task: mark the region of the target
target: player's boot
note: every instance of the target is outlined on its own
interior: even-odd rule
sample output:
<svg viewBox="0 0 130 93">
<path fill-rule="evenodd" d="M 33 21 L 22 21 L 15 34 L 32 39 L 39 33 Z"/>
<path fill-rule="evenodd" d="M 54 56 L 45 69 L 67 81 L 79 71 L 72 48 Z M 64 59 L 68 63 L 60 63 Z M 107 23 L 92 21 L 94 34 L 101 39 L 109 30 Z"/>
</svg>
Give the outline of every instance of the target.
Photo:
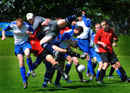
<svg viewBox="0 0 130 93">
<path fill-rule="evenodd" d="M 42 88 L 44 88 L 48 87 L 48 86 L 44 84 L 43 83 Z"/>
<path fill-rule="evenodd" d="M 35 77 L 36 75 L 34 71 L 29 72 L 31 73 L 32 77 Z"/>
<path fill-rule="evenodd" d="M 55 58 L 55 61 L 59 61 L 60 57 L 60 51 L 56 51 L 54 54 Z"/>
<path fill-rule="evenodd" d="M 115 78 L 111 75 L 109 75 L 108 78 Z"/>
<path fill-rule="evenodd" d="M 67 83 L 73 83 L 73 80 L 72 82 L 69 78 L 67 81 L 66 79 Z M 62 79 L 63 80 L 65 80 L 63 76 Z"/>
<path fill-rule="evenodd" d="M 88 56 L 85 54 L 81 55 L 80 56 L 81 59 L 84 59 Z"/>
<path fill-rule="evenodd" d="M 104 83 L 103 80 L 99 80 L 98 83 Z"/>
<path fill-rule="evenodd" d="M 65 73 L 63 73 L 63 78 L 67 81 L 69 79 L 69 75 L 68 75 Z"/>
<path fill-rule="evenodd" d="M 28 71 L 26 75 L 26 79 L 28 79 L 30 75 L 30 71 Z"/>
<path fill-rule="evenodd" d="M 61 87 L 61 84 L 59 83 L 54 82 L 54 85 L 58 87 Z"/>
<path fill-rule="evenodd" d="M 23 81 L 24 89 L 28 88 L 27 87 L 27 81 L 25 81 L 24 83 Z"/>
<path fill-rule="evenodd" d="M 87 80 L 83 78 L 84 79 L 80 79 L 80 82 L 88 83 L 90 81 L 88 80 Z"/>
<path fill-rule="evenodd" d="M 94 78 L 94 74 L 92 74 L 91 73 L 90 78 L 89 80 L 93 80 Z"/>
<path fill-rule="evenodd" d="M 82 16 L 82 12 L 79 8 L 75 8 L 74 10 L 76 17 Z"/>
<path fill-rule="evenodd" d="M 127 78 L 126 82 L 130 82 L 130 78 Z"/>
</svg>

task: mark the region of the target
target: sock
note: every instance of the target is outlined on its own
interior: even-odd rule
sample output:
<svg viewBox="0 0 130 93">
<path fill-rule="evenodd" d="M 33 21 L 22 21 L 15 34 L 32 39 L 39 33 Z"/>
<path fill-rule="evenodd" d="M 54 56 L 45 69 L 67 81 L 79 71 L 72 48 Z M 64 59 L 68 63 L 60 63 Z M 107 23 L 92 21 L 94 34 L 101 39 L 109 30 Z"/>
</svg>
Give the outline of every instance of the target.
<svg viewBox="0 0 130 93">
<path fill-rule="evenodd" d="M 57 72 L 57 76 L 55 82 L 57 84 L 59 84 L 62 74 L 58 71 Z"/>
<path fill-rule="evenodd" d="M 111 67 L 109 75 L 113 76 L 112 75 L 115 69 L 112 67 Z"/>
<path fill-rule="evenodd" d="M 52 47 L 51 45 L 47 43 L 42 43 L 44 44 L 40 45 L 48 51 L 52 53 L 53 54 L 56 52 Z"/>
<path fill-rule="evenodd" d="M 65 74 L 65 70 L 64 72 L 63 69 L 57 64 L 55 64 L 54 67 L 56 69 L 62 74 Z"/>
<path fill-rule="evenodd" d="M 52 69 L 52 65 L 48 62 L 45 63 L 46 68 L 46 72 L 44 76 L 44 81 L 43 85 L 47 85 L 47 84 L 50 79 L 50 77 Z"/>
<path fill-rule="evenodd" d="M 94 74 L 93 67 L 92 68 L 92 63 L 91 59 L 89 60 L 88 61 L 88 66 L 91 74 Z"/>
<path fill-rule="evenodd" d="M 67 49 L 66 55 L 67 54 L 71 56 L 74 56 L 80 58 L 80 54 L 74 52 L 70 49 Z"/>
<path fill-rule="evenodd" d="M 32 65 L 33 70 L 37 68 L 39 65 L 40 63 L 41 65 L 42 59 L 41 58 L 37 56 L 36 60 Z"/>
<path fill-rule="evenodd" d="M 120 69 L 116 70 L 117 74 L 119 75 L 122 80 L 123 78 L 123 77 L 120 72 L 119 70 Z"/>
<path fill-rule="evenodd" d="M 80 79 L 84 79 L 83 78 L 82 72 L 81 74 L 78 70 L 79 63 L 77 66 L 76 64 L 76 70 L 78 73 Z"/>
<path fill-rule="evenodd" d="M 26 77 L 26 71 L 25 67 L 20 67 L 20 72 L 24 83 L 26 80 L 27 82 Z"/>
<path fill-rule="evenodd" d="M 49 79 L 52 80 L 52 78 L 55 72 L 55 68 L 53 67 L 52 66 L 52 71 Z"/>
<path fill-rule="evenodd" d="M 107 70 L 102 69 L 100 73 L 100 80 L 103 80 L 103 78 L 105 74 L 105 71 Z"/>
<path fill-rule="evenodd" d="M 74 15 L 70 15 L 72 16 L 69 16 L 66 18 L 65 19 L 66 22 L 69 23 L 70 23 L 76 19 L 76 16 Z"/>
<path fill-rule="evenodd" d="M 99 77 L 100 72 L 101 71 L 97 70 L 96 79 L 100 78 Z"/>
<path fill-rule="evenodd" d="M 32 66 L 32 62 L 31 57 L 30 58 L 26 58 L 29 69 L 29 71 L 32 71 L 33 70 Z"/>
<path fill-rule="evenodd" d="M 127 76 L 125 71 L 124 70 L 122 66 L 118 68 L 120 69 L 119 70 L 121 74 L 124 78 L 126 80 L 127 80 Z"/>
<path fill-rule="evenodd" d="M 88 65 L 87 66 L 87 70 L 86 74 L 90 73 L 90 71 Z"/>
<path fill-rule="evenodd" d="M 98 63 L 93 63 L 93 70 L 96 68 L 97 64 Z"/>
<path fill-rule="evenodd" d="M 65 72 L 68 74 L 71 68 L 71 64 L 67 63 L 66 64 Z"/>
</svg>

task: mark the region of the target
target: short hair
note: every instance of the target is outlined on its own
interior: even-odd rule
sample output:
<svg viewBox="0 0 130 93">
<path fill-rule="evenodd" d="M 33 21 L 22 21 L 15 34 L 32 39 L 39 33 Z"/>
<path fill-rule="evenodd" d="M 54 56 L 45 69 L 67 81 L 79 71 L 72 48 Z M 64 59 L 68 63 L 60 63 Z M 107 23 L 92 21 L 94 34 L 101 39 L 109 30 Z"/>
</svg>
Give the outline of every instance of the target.
<svg viewBox="0 0 130 93">
<path fill-rule="evenodd" d="M 78 26 L 74 29 L 76 30 L 80 30 L 78 31 L 83 32 L 83 27 L 82 26 Z"/>
<path fill-rule="evenodd" d="M 107 20 L 102 20 L 101 23 L 104 22 L 106 22 L 106 25 L 111 23 Z"/>
<path fill-rule="evenodd" d="M 18 18 L 17 17 L 16 22 L 19 21 L 21 23 L 23 23 L 23 19 L 22 18 Z"/>
</svg>

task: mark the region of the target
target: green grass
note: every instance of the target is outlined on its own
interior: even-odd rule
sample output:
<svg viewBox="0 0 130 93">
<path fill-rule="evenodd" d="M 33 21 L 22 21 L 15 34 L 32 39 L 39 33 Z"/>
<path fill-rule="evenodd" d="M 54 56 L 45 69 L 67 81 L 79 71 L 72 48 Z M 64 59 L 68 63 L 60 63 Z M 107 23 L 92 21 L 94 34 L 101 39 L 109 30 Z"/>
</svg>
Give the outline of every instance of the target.
<svg viewBox="0 0 130 93">
<path fill-rule="evenodd" d="M 130 83 L 122 82 L 121 81 L 119 77 L 119 75 L 118 77 L 115 71 L 114 74 L 114 79 L 108 79 L 107 77 L 105 78 L 104 79 L 105 84 L 99 84 L 93 80 L 91 82 L 87 83 L 80 83 L 79 80 L 77 72 L 76 72 L 74 64 L 73 63 L 72 68 L 69 74 L 70 75 L 70 79 L 73 80 L 73 83 L 68 83 L 62 80 L 61 79 L 61 83 L 62 87 L 60 88 L 55 87 L 53 84 L 48 84 L 49 87 L 47 88 L 43 88 L 41 87 L 44 79 L 45 67 L 43 63 L 38 67 L 35 71 L 37 75 L 35 78 L 31 77 L 29 77 L 28 83 L 28 87 L 27 89 L 23 89 L 22 80 L 20 73 L 19 64 L 16 56 L 14 56 L 14 42 L 12 37 L 8 37 L 5 41 L 1 41 L 0 39 L 0 93 L 118 93 L 129 93 L 130 89 Z M 118 46 L 115 48 L 114 49 L 118 57 L 128 76 L 130 76 L 130 62 L 129 64 L 130 57 L 129 50 L 128 50 L 130 45 L 129 43 L 130 37 L 128 36 L 120 36 Z M 79 59 L 80 64 L 87 66 L 87 64 L 86 60 L 83 60 Z M 106 75 L 108 75 L 110 68 L 110 66 L 106 72 Z M 89 79 L 85 74 L 85 72 L 83 73 L 84 77 L 84 78 Z M 35 59 L 36 58 L 32 56 L 32 60 L 34 61 Z M 83 53 L 77 49 L 76 52 Z M 54 76 L 52 81 L 54 82 L 55 80 L 55 76 Z M 25 67 L 28 69 L 26 62 L 25 63 Z M 96 71 L 98 66 L 97 66 L 95 70 Z"/>
</svg>

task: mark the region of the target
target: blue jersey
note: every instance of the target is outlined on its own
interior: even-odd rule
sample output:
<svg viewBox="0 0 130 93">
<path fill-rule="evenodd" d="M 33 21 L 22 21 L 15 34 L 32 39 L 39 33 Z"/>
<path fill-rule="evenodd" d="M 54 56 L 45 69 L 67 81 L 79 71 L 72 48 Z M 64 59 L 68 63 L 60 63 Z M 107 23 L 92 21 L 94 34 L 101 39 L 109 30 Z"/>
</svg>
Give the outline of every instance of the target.
<svg viewBox="0 0 130 93">
<path fill-rule="evenodd" d="M 60 33 L 59 36 L 56 37 L 55 40 L 54 40 L 50 43 L 57 45 L 62 48 L 65 49 L 69 47 L 70 46 L 70 42 L 66 41 L 67 40 L 73 40 L 74 32 L 71 28 L 70 30 L 66 31 L 61 35 Z"/>
</svg>

